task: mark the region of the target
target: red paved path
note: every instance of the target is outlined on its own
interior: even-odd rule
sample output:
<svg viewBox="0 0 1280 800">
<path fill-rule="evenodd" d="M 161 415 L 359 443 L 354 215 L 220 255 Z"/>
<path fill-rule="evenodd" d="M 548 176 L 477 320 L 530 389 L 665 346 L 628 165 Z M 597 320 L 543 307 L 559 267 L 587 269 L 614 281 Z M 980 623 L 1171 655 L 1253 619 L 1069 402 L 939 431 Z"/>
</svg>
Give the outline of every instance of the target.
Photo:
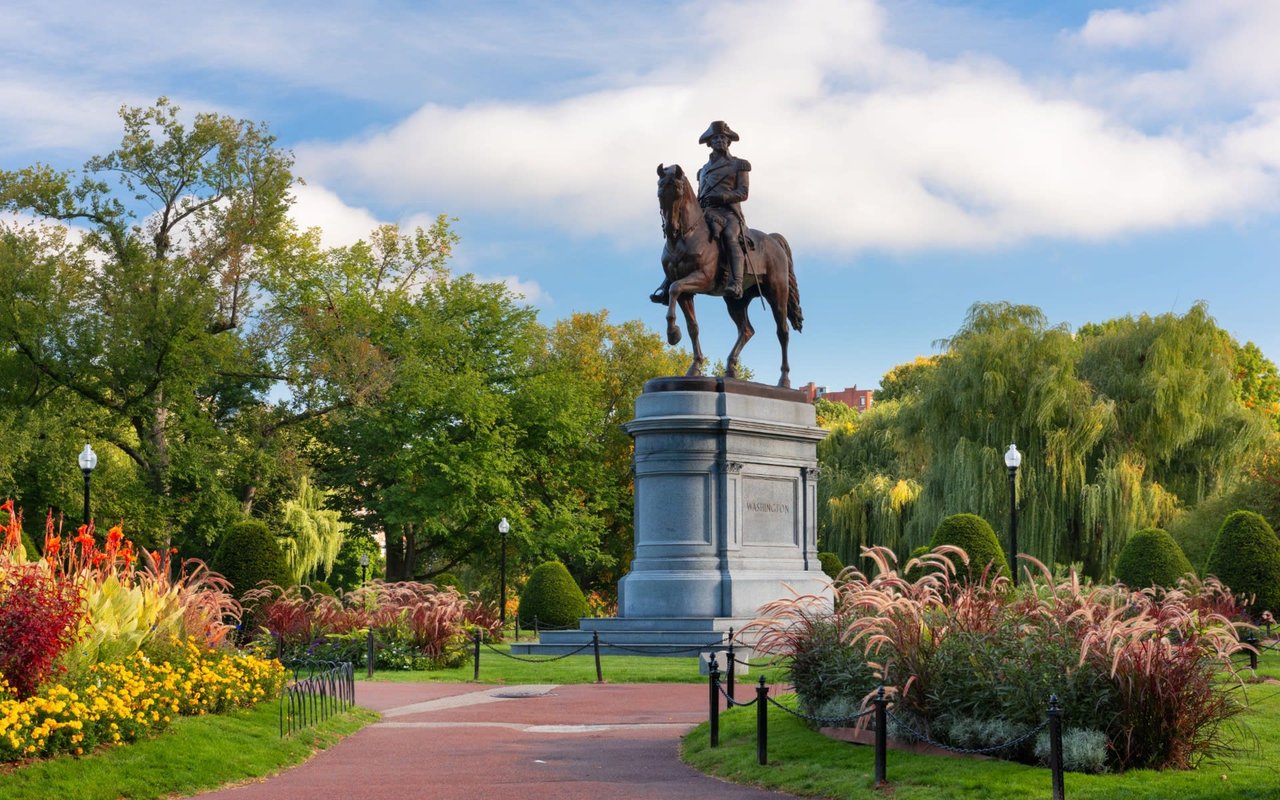
<svg viewBox="0 0 1280 800">
<path fill-rule="evenodd" d="M 211 800 L 371 800 L 375 798 L 462 800 L 653 800 L 664 798 L 684 800 L 778 800 L 786 795 L 732 785 L 705 776 L 680 763 L 677 752 L 680 735 L 705 718 L 706 687 L 694 684 L 497 687 L 468 684 L 357 683 L 357 703 L 384 712 L 384 718 L 303 764 L 264 781 L 199 796 Z M 492 693 L 544 692 L 539 696 L 493 700 Z M 572 726 L 606 726 L 583 730 Z M 414 709 L 420 702 L 434 705 Z"/>
</svg>

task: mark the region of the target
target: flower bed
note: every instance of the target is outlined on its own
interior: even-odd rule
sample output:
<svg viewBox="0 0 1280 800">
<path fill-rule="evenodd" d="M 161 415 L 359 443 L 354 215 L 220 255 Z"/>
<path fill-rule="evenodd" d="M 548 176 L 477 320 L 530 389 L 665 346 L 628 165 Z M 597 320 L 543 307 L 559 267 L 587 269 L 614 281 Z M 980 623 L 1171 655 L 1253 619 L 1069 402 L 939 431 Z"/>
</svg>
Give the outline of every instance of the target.
<svg viewBox="0 0 1280 800">
<path fill-rule="evenodd" d="M 836 582 L 837 612 L 820 598 L 806 597 L 771 604 L 763 621 L 760 649 L 786 657 L 802 709 L 818 717 L 852 717 L 882 683 L 893 701 L 893 716 L 903 722 L 888 733 L 913 739 L 912 729 L 949 746 L 977 749 L 1012 741 L 1042 724 L 1050 694 L 1062 701 L 1068 769 L 1087 771 L 1192 767 L 1205 758 L 1231 750 L 1242 704 L 1236 699 L 1241 680 L 1230 657 L 1244 648 L 1237 635 L 1239 607 L 1229 590 L 1214 581 L 1183 583 L 1179 589 L 1132 591 L 1120 586 L 1085 587 L 1074 575 L 1056 578 L 1042 566 L 1031 584 L 1014 590 L 1007 578 L 984 575 L 970 581 L 955 575 L 951 558 L 968 559 L 958 548 L 942 547 L 897 572 L 891 551 L 876 548 L 864 552 L 876 567 L 874 578 L 850 569 Z M 1042 733 L 1002 754 L 1010 759 L 1033 763 L 1044 759 L 1048 738 Z"/>
<path fill-rule="evenodd" d="M 278 696 L 285 672 L 279 662 L 232 651 L 226 640 L 241 612 L 225 581 L 194 560 L 171 564 L 172 552 L 150 553 L 136 548 L 115 525 L 100 542 L 91 526 L 80 526 L 68 542 L 51 515 L 46 518 L 44 557 L 30 562 L 21 543 L 21 516 L 10 500 L 0 506 L 9 515 L 0 536 L 0 763 L 87 751 L 95 746 L 129 742 L 165 727 L 175 716 L 215 713 Z"/>
<path fill-rule="evenodd" d="M 456 666 L 464 660 L 472 631 L 481 630 L 492 640 L 501 639 L 501 626 L 496 606 L 481 602 L 477 593 L 463 595 L 453 588 L 415 582 L 386 583 L 376 582 L 338 597 L 313 593 L 296 586 L 282 592 L 278 587 L 267 587 L 249 592 L 245 597 L 248 638 L 271 643 L 278 648 L 284 661 L 307 660 L 362 661 L 366 658 L 367 634 L 371 629 L 375 636 L 377 668 L 394 670 L 435 669 Z"/>
<path fill-rule="evenodd" d="M 248 655 L 205 649 L 194 640 L 172 645 L 170 660 L 156 662 L 139 652 L 120 663 L 90 665 L 84 680 L 71 685 L 53 684 L 22 700 L 0 677 L 0 762 L 39 758 L 66 753 L 81 754 L 100 745 L 127 743 L 165 728 L 175 716 L 215 713 L 248 706 L 277 695 L 285 679 L 281 663 Z"/>
</svg>

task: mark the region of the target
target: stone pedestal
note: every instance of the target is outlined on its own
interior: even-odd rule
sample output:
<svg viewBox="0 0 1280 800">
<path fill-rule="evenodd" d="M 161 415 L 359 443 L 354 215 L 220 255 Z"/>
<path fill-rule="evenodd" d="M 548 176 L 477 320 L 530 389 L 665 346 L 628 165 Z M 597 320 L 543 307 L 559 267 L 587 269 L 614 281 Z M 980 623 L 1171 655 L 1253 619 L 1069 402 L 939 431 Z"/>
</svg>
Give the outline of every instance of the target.
<svg viewBox="0 0 1280 800">
<path fill-rule="evenodd" d="M 798 594 L 831 595 L 828 578 L 822 571 L 816 554 L 816 445 L 827 433 L 816 425 L 814 410 L 800 392 L 732 379 L 702 378 L 662 378 L 649 381 L 636 404 L 636 419 L 624 426 L 635 440 L 635 557 L 619 588 L 618 617 L 582 620 L 579 630 L 541 632 L 539 642 L 513 644 L 511 653 L 552 655 L 579 652 L 598 635 L 602 652 L 687 657 L 726 650 L 730 631 L 741 631 L 764 603 Z M 734 634 L 738 659 L 751 658 L 755 635 Z"/>
<path fill-rule="evenodd" d="M 664 378 L 650 381 L 636 404 L 636 418 L 623 427 L 635 438 L 635 557 L 619 588 L 619 618 L 687 617 L 752 619 L 762 604 L 796 593 L 829 594 L 828 581 L 818 562 L 816 550 L 816 445 L 827 433 L 816 425 L 814 410 L 800 392 L 730 379 L 706 378 Z"/>
</svg>

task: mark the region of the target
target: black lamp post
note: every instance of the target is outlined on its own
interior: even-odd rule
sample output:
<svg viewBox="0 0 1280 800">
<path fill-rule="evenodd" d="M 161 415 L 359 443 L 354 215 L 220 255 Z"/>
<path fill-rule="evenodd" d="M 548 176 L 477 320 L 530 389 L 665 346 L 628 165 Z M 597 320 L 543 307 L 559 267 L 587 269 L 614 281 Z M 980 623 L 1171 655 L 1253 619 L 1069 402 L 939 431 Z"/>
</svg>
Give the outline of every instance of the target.
<svg viewBox="0 0 1280 800">
<path fill-rule="evenodd" d="M 367 574 L 370 558 L 368 553 L 362 553 L 359 560 L 362 576 L 361 581 L 363 587 L 367 582 Z"/>
<path fill-rule="evenodd" d="M 1018 553 L 1017 534 L 1018 511 L 1016 497 L 1016 478 L 1022 455 L 1017 449 L 1015 444 L 1011 444 L 1004 457 L 1008 472 L 1010 499 L 1010 541 L 1011 555 L 1010 559 L 1014 586 L 1018 585 L 1018 576 L 1017 557 Z"/>
<path fill-rule="evenodd" d="M 500 624 L 505 627 L 506 574 L 506 563 L 507 535 L 510 530 L 510 524 L 505 517 L 500 520 L 498 526 L 498 530 L 501 536 L 500 581 L 500 596 L 499 600 L 500 618 Z"/>
<path fill-rule="evenodd" d="M 90 522 L 90 476 L 97 463 L 98 459 L 96 454 L 87 442 L 78 458 L 78 463 L 84 475 L 84 492 L 83 525 L 88 526 Z"/>
</svg>

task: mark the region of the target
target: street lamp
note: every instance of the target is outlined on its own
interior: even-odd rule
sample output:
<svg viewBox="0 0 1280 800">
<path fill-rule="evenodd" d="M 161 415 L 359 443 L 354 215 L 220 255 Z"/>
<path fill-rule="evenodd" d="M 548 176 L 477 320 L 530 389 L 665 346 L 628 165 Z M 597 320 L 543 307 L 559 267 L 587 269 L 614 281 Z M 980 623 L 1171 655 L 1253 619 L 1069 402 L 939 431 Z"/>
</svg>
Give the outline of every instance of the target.
<svg viewBox="0 0 1280 800">
<path fill-rule="evenodd" d="M 367 574 L 370 558 L 368 553 L 362 553 L 359 560 L 362 574 L 362 586 L 367 583 Z"/>
<path fill-rule="evenodd" d="M 1008 474 L 1010 497 L 1010 530 L 1011 564 L 1013 575 L 1013 583 L 1016 588 L 1018 582 L 1017 554 L 1018 556 L 1017 535 L 1016 475 L 1023 455 L 1017 450 L 1016 444 L 1011 444 L 1003 457 L 1008 470 Z"/>
<path fill-rule="evenodd" d="M 499 601 L 500 619 L 500 624 L 505 627 L 506 574 L 506 559 L 507 535 L 510 530 L 510 525 L 507 519 L 503 517 L 498 524 L 498 530 L 501 536 L 500 583 L 500 597 Z"/>
<path fill-rule="evenodd" d="M 84 491 L 83 524 L 88 527 L 90 521 L 90 474 L 97 465 L 98 457 L 87 442 L 78 458 L 78 463 L 84 475 Z"/>
</svg>

